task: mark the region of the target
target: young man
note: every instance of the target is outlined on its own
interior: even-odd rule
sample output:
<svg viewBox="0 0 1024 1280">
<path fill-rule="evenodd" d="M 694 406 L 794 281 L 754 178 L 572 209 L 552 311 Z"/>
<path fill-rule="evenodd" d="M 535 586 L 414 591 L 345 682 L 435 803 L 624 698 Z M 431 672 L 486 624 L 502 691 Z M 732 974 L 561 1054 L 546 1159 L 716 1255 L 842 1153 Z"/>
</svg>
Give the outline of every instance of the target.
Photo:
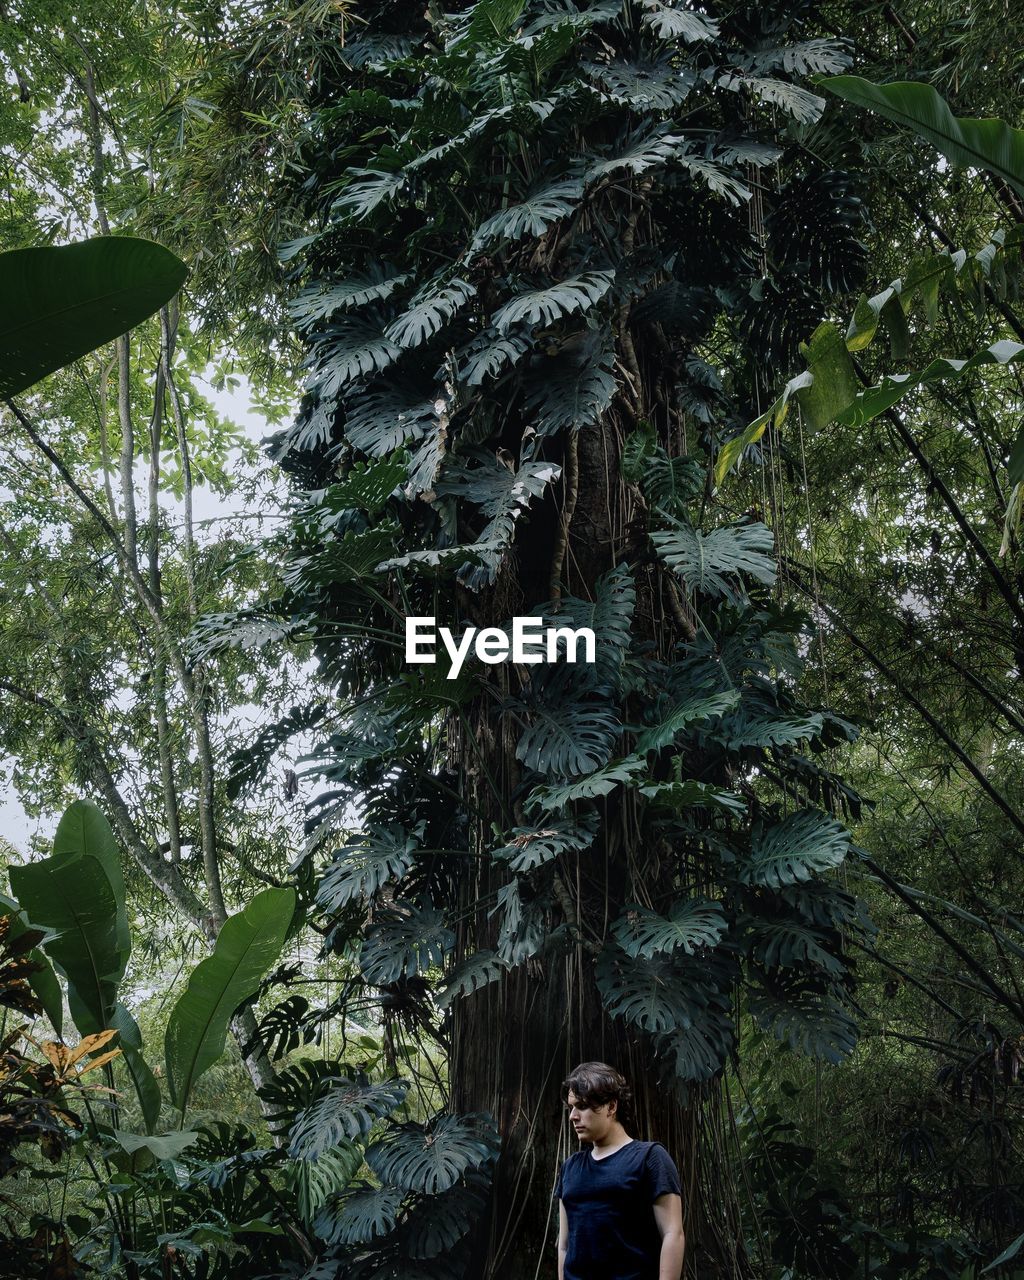
<svg viewBox="0 0 1024 1280">
<path fill-rule="evenodd" d="M 633 1139 L 622 1124 L 631 1094 L 623 1075 L 605 1063 L 591 1062 L 578 1065 L 561 1086 L 572 1126 L 580 1140 L 591 1145 L 569 1156 L 560 1170 L 556 1191 L 559 1203 L 558 1280 L 680 1280 L 684 1249 L 679 1176 L 674 1162 L 661 1144 Z"/>
</svg>

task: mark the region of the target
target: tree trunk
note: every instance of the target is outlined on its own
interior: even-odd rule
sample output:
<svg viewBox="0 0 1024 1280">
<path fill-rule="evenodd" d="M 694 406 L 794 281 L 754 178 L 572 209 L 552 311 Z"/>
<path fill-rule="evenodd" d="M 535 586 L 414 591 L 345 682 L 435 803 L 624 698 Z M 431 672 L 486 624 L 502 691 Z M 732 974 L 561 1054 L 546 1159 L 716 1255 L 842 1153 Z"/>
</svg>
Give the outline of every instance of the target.
<svg viewBox="0 0 1024 1280">
<path fill-rule="evenodd" d="M 640 837 L 632 806 L 613 797 L 604 800 L 602 829 L 594 846 L 577 856 L 567 883 L 557 876 L 546 932 L 563 925 L 567 933 L 564 956 L 530 960 L 453 1005 L 451 1108 L 457 1113 L 489 1112 L 503 1137 L 489 1217 L 480 1232 L 472 1275 L 487 1280 L 551 1280 L 557 1270 L 558 1204 L 552 1199 L 560 1163 L 579 1146 L 567 1123 L 560 1085 L 573 1066 L 584 1061 L 608 1061 L 625 1075 L 634 1093 L 631 1136 L 662 1142 L 676 1161 L 682 1181 L 688 1276 L 741 1278 L 752 1273 L 743 1251 L 736 1192 L 728 1173 L 720 1086 L 716 1083 L 687 1093 L 674 1083 L 667 1063 L 658 1064 L 643 1037 L 605 1014 L 595 978 L 594 958 L 621 907 L 672 873 L 670 861 Z M 575 448 L 566 446 L 568 467 L 559 512 L 541 512 L 524 532 L 515 580 L 498 579 L 491 602 L 475 602 L 481 616 L 506 616 L 509 603 L 535 613 L 551 595 L 551 561 L 559 565 L 569 592 L 592 599 L 597 578 L 629 555 L 630 528 L 639 498 L 619 477 L 623 421 L 614 410 L 600 427 L 579 433 Z M 476 743 L 460 742 L 460 765 L 478 821 L 473 837 L 474 852 L 482 852 L 494 841 L 490 826 L 508 827 L 489 780 L 493 779 L 519 824 L 527 821 L 519 808 L 515 728 L 493 713 L 501 698 L 483 700 L 469 717 Z M 476 858 L 462 886 L 458 954 L 497 947 L 494 896 L 507 880 L 489 858 Z M 669 651 L 685 626 L 665 620 L 656 598 L 656 580 L 640 574 L 634 629 Z M 515 668 L 497 667 L 496 680 L 515 678 Z M 567 521 L 569 526 L 567 544 L 557 534 Z"/>
</svg>

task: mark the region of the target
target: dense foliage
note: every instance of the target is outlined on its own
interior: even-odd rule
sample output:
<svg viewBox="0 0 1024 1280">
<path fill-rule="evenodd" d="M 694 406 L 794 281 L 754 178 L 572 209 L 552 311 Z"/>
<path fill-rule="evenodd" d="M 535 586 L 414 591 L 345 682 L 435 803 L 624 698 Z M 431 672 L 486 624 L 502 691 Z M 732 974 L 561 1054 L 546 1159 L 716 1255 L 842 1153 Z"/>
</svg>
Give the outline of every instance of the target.
<svg viewBox="0 0 1024 1280">
<path fill-rule="evenodd" d="M 71 25 L 27 1 L 0 10 L 8 93 L 0 112 L 0 146 L 11 170 L 1 232 L 6 248 L 110 230 L 153 234 L 191 261 L 188 292 L 135 332 L 9 403 L 0 500 L 0 740 L 31 809 L 56 813 L 83 790 L 108 813 L 77 800 L 44 847 L 12 855 L 0 929 L 0 1274 L 226 1277 L 476 1280 L 554 1271 L 550 1186 L 567 1146 L 556 1084 L 578 1058 L 613 1059 L 634 1081 L 638 1132 L 664 1140 L 684 1171 L 688 1273 L 701 1276 L 957 1278 L 1015 1274 L 1024 1237 L 1019 1118 L 1024 930 L 1014 909 L 1024 820 L 1021 773 L 1019 524 L 1024 491 L 1019 310 L 1024 143 L 1006 87 L 1019 79 L 1018 18 L 936 5 L 767 4 L 482 0 L 455 13 L 394 3 L 195 6 L 166 15 L 94 2 Z M 231 368 L 221 344 L 247 362 L 273 427 L 292 388 L 284 362 L 303 352 L 299 414 L 269 442 L 291 489 L 279 534 L 249 546 L 240 524 L 202 534 L 191 509 L 197 484 L 267 495 L 254 454 L 211 401 Z M 423 665 L 405 661 L 405 618 L 432 617 L 457 633 L 522 617 L 597 633 L 595 663 Z M 290 819 L 303 752 L 313 793 L 302 831 Z"/>
</svg>

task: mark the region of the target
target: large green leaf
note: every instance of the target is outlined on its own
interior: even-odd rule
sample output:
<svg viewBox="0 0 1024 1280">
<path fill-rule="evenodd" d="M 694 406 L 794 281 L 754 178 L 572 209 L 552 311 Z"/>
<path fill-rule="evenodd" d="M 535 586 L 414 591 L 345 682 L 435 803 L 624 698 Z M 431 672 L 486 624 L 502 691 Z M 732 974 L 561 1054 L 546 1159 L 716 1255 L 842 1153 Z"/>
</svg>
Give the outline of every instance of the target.
<svg viewBox="0 0 1024 1280">
<path fill-rule="evenodd" d="M 557 779 L 592 773 L 608 762 L 621 728 L 614 713 L 609 707 L 600 704 L 563 702 L 555 705 L 536 704 L 530 708 L 532 721 L 524 730 L 516 747 L 516 756 L 527 768 Z"/>
<path fill-rule="evenodd" d="M 490 950 L 484 950 L 473 953 L 462 961 L 448 976 L 443 986 L 434 998 L 437 1007 L 446 1012 L 457 998 L 464 997 L 498 980 L 510 967 L 509 963 Z"/>
<path fill-rule="evenodd" d="M 941 381 L 954 381 L 980 367 L 1018 364 L 1024 357 L 1024 345 L 1009 339 L 1003 339 L 983 348 L 965 360 L 941 357 L 933 361 L 923 369 L 901 374 L 887 374 L 878 384 L 864 389 L 852 397 L 836 415 L 838 421 L 846 425 L 859 426 L 883 413 L 917 388 Z"/>
<path fill-rule="evenodd" d="M 316 1233 L 329 1244 L 351 1245 L 368 1243 L 376 1238 L 387 1234 L 394 1229 L 404 1194 L 400 1189 L 392 1187 L 374 1187 L 363 1182 L 355 1185 L 342 1196 L 333 1199 L 318 1212 L 314 1225 Z"/>
<path fill-rule="evenodd" d="M 486 1202 L 486 1175 L 472 1175 L 480 1185 L 457 1184 L 446 1192 L 418 1201 L 411 1209 L 404 1223 L 406 1248 L 410 1256 L 417 1259 L 438 1258 L 453 1248 L 479 1218 Z"/>
<path fill-rule="evenodd" d="M 702 947 L 715 945 L 726 932 L 728 924 L 720 903 L 703 899 L 685 899 L 673 905 L 668 919 L 640 905 L 626 905 L 622 916 L 612 925 L 612 932 L 628 956 L 647 959 L 659 953 L 669 953 L 679 948 L 689 955 Z"/>
<path fill-rule="evenodd" d="M 548 287 L 522 293 L 505 303 L 492 317 L 492 324 L 501 333 L 506 333 L 511 326 L 518 323 L 551 325 L 562 317 L 587 311 L 603 297 L 611 287 L 614 277 L 612 271 L 589 271 L 558 282 Z"/>
<path fill-rule="evenodd" d="M 748 1005 L 755 1022 L 799 1054 L 824 1060 L 836 1065 L 851 1053 L 856 1045 L 857 1025 L 844 1009 L 828 997 L 811 994 L 786 999 L 764 992 L 751 993 Z"/>
<path fill-rule="evenodd" d="M 33 925 L 49 930 L 52 935 L 43 944 L 48 955 L 68 981 L 73 1017 L 84 1035 L 109 1027 L 116 999 L 118 981 L 124 970 L 127 957 L 119 945 L 117 903 L 105 868 L 97 857 L 84 854 L 61 854 L 27 865 L 10 867 L 10 879 L 15 896 Z"/>
<path fill-rule="evenodd" d="M 239 1005 L 254 994 L 262 979 L 279 957 L 294 910 L 295 890 L 270 888 L 257 895 L 244 910 L 229 918 L 220 930 L 213 954 L 197 965 L 170 1015 L 165 1036 L 166 1070 L 172 1101 L 184 1113 L 195 1082 L 222 1054 L 230 1018 Z"/>
<path fill-rule="evenodd" d="M 308 1225 L 312 1225 L 320 1209 L 333 1197 L 339 1194 L 351 1183 L 363 1161 L 362 1147 L 346 1141 L 333 1151 L 325 1151 L 315 1160 L 299 1160 L 292 1163 L 286 1171 L 287 1184 L 294 1190 L 301 1219 Z"/>
<path fill-rule="evenodd" d="M 1024 196 L 1024 131 L 1013 128 L 1000 119 L 975 119 L 954 117 L 946 102 L 930 84 L 919 82 L 898 82 L 878 86 L 856 75 L 827 78 L 819 83 L 838 96 L 913 130 L 930 142 L 955 166 L 985 169 L 995 174 Z"/>
<path fill-rule="evenodd" d="M 736 600 L 745 577 L 751 577 L 769 587 L 774 583 L 777 571 L 772 531 L 760 522 L 717 528 L 706 534 L 680 523 L 652 533 L 651 538 L 660 556 L 684 581 L 691 590 Z"/>
<path fill-rule="evenodd" d="M 159 1084 L 143 1056 L 141 1032 L 133 1016 L 123 1004 L 118 1003 L 114 1008 L 109 1025 L 119 1032 L 117 1043 L 122 1052 L 122 1058 L 138 1098 L 145 1128 L 148 1134 L 156 1128 L 162 1100 Z"/>
<path fill-rule="evenodd" d="M 584 814 L 579 820 L 568 818 L 551 819 L 530 827 L 516 827 L 503 845 L 493 851 L 491 857 L 508 863 L 511 870 L 517 875 L 534 870 L 566 852 L 579 852 L 593 844 L 597 831 L 596 815 Z"/>
<path fill-rule="evenodd" d="M 151 241 L 126 237 L 100 237 L 67 246 L 18 249 L 0 254 L 0 399 L 18 394 L 47 375 L 131 329 L 167 303 L 180 288 L 188 272 L 183 262 L 168 250 Z"/>
<path fill-rule="evenodd" d="M 372 897 L 385 885 L 402 879 L 411 868 L 419 841 L 415 835 L 398 826 L 378 826 L 370 823 L 364 833 L 353 836 L 335 853 L 333 862 L 325 869 L 316 893 L 317 903 L 328 911 L 337 911 L 353 900 Z"/>
<path fill-rule="evenodd" d="M 634 755 L 620 760 L 614 760 L 602 768 L 582 778 L 568 783 L 537 787 L 530 794 L 526 802 L 526 809 L 533 809 L 538 806 L 547 810 L 562 809 L 570 802 L 607 795 L 619 785 L 636 782 L 638 775 L 647 773 L 646 762 Z"/>
<path fill-rule="evenodd" d="M 444 911 L 429 904 L 411 904 L 395 900 L 390 911 L 378 913 L 378 921 L 370 930 L 363 943 L 360 955 L 360 967 L 366 980 L 376 986 L 388 985 L 405 975 L 421 973 L 433 966 L 441 966 L 454 941 L 454 934 L 446 927 Z"/>
<path fill-rule="evenodd" d="M 293 1159 L 316 1160 L 325 1152 L 368 1135 L 376 1120 L 388 1115 L 402 1103 L 408 1090 L 406 1082 L 395 1079 L 374 1084 L 364 1078 L 355 1080 L 340 1076 L 326 1082 L 325 1092 L 297 1116 L 289 1132 L 288 1153 Z"/>
<path fill-rule="evenodd" d="M 817 810 L 807 809 L 798 811 L 774 826 L 756 832 L 752 840 L 750 860 L 738 870 L 739 879 L 745 883 L 766 887 L 778 887 L 810 879 L 813 874 L 834 868 L 843 861 L 851 846 L 850 834 L 840 822 Z"/>
<path fill-rule="evenodd" d="M 66 809 L 58 825 L 53 844 L 53 857 L 80 854 L 95 857 L 104 868 L 114 896 L 116 908 L 117 942 L 123 958 L 123 965 L 118 977 L 122 977 L 131 949 L 131 938 L 128 921 L 121 852 L 105 815 L 95 804 L 86 800 L 76 800 Z"/>
<path fill-rule="evenodd" d="M 412 1191 L 433 1195 L 447 1191 L 467 1171 L 479 1168 L 491 1158 L 496 1148 L 496 1138 L 490 1125 L 480 1115 L 460 1116 L 446 1113 L 427 1126 L 412 1122 L 399 1126 L 389 1135 L 367 1148 L 366 1162 L 381 1181 Z"/>
<path fill-rule="evenodd" d="M 653 953 L 642 960 L 633 960 L 618 949 L 609 947 L 598 957 L 596 968 L 597 985 L 606 1009 L 612 1015 L 652 1033 L 666 1033 L 690 1026 L 699 1012 L 707 1003 L 707 997 L 696 987 L 688 988 L 681 980 L 681 973 L 668 953 Z"/>
</svg>

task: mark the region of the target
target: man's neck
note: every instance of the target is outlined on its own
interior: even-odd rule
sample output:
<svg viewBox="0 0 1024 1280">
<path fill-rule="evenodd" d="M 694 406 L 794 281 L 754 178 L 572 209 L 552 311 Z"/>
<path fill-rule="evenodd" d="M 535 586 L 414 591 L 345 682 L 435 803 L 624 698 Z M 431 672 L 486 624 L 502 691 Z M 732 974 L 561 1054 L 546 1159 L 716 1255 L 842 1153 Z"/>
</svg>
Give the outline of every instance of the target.
<svg viewBox="0 0 1024 1280">
<path fill-rule="evenodd" d="M 621 1123 L 616 1122 L 602 1139 L 593 1141 L 594 1152 L 599 1158 L 611 1153 L 631 1140 Z"/>
</svg>

